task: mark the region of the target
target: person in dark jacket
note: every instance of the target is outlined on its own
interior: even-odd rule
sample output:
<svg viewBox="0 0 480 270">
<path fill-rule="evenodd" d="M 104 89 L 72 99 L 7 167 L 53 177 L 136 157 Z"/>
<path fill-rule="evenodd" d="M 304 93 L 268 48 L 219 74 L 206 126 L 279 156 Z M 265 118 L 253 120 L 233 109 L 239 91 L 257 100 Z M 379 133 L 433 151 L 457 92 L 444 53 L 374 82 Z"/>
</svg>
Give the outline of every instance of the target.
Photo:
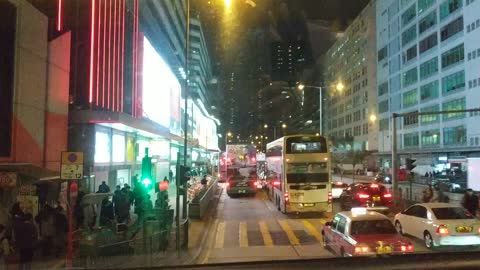
<svg viewBox="0 0 480 270">
<path fill-rule="evenodd" d="M 462 201 L 462 206 L 469 211 L 472 215 L 476 216 L 477 215 L 477 211 L 479 207 L 479 200 L 478 196 L 474 194 L 472 189 L 467 189 L 467 190 Z"/>
<path fill-rule="evenodd" d="M 24 215 L 23 221 L 18 223 L 18 224 L 14 229 L 15 238 L 16 242 L 16 246 L 19 250 L 20 260 L 20 269 L 24 269 L 27 270 L 31 269 L 31 264 L 33 259 L 35 244 L 38 238 L 37 230 L 33 222 L 33 218 L 31 214 L 28 213 Z"/>
<path fill-rule="evenodd" d="M 98 192 L 96 193 L 110 193 L 110 187 L 106 184 L 105 180 L 104 182 L 103 180 L 101 185 L 99 185 Z"/>
</svg>

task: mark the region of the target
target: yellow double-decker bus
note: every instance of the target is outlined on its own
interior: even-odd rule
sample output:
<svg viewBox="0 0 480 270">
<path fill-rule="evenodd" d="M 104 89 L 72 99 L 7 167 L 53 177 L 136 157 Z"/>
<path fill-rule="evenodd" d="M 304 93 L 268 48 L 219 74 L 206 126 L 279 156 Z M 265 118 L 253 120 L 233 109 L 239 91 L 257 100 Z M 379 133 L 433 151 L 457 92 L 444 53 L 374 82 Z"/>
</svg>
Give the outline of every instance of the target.
<svg viewBox="0 0 480 270">
<path fill-rule="evenodd" d="M 332 212 L 331 175 L 331 156 L 328 147 L 327 139 L 323 136 L 309 135 L 290 135 L 278 139 L 272 142 L 267 144 L 266 155 L 267 171 L 267 182 L 269 196 L 278 209 L 284 213 L 317 212 Z"/>
</svg>

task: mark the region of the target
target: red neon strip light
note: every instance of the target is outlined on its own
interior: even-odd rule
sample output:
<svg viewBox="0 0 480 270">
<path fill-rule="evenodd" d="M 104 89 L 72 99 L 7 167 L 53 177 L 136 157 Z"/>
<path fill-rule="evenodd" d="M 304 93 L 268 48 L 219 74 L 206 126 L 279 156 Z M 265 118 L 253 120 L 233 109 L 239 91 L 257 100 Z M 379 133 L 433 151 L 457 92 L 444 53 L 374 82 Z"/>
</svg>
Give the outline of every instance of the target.
<svg viewBox="0 0 480 270">
<path fill-rule="evenodd" d="M 133 51 L 132 56 L 132 93 L 133 91 L 132 98 L 132 114 L 135 118 L 136 116 L 136 95 L 135 78 L 136 66 L 135 62 L 136 50 L 136 43 L 135 45 L 136 37 L 135 39 L 136 31 L 135 25 L 136 17 L 136 3 L 134 0 L 133 13 L 133 28 L 132 47 Z"/>
<path fill-rule="evenodd" d="M 97 56 L 96 54 L 97 60 L 97 70 L 96 93 L 96 104 L 98 107 L 99 103 L 99 99 L 100 81 L 100 55 L 101 45 L 100 41 L 101 27 L 101 8 L 102 6 L 100 1 L 98 4 L 98 13 L 97 20 L 98 24 L 97 31 Z"/>
<path fill-rule="evenodd" d="M 123 101 L 124 95 L 124 59 L 125 51 L 124 47 L 125 41 L 125 1 L 121 1 L 122 9 L 122 13 L 121 11 L 122 16 L 122 20 L 121 43 L 122 41 L 121 47 L 122 45 L 121 57 L 122 61 L 121 62 L 121 100 L 120 109 L 123 113 L 124 109 L 123 107 L 124 105 L 124 99 Z"/>
<path fill-rule="evenodd" d="M 106 21 L 107 11 L 106 1 L 103 1 L 104 10 L 103 23 L 103 33 L 102 31 L 103 39 L 103 45 L 102 43 L 103 49 L 103 59 L 102 66 L 103 70 L 102 75 L 102 108 L 105 108 L 105 96 L 106 84 L 105 75 L 107 71 L 106 70 L 106 37 L 107 25 Z"/>
<path fill-rule="evenodd" d="M 89 103 L 92 103 L 93 87 L 93 68 L 94 52 L 93 54 L 94 48 L 94 38 L 95 32 L 94 34 L 95 22 L 95 17 L 94 19 L 95 11 L 95 6 L 96 0 L 92 0 L 92 4 L 91 21 L 91 29 L 90 52 L 90 67 L 89 86 Z"/>
<path fill-rule="evenodd" d="M 59 33 L 62 29 L 62 0 L 58 0 L 57 8 L 58 6 L 57 15 L 57 31 L 59 31 Z"/>
<path fill-rule="evenodd" d="M 108 18 L 109 22 L 108 37 L 108 54 L 107 59 L 108 57 L 107 86 L 107 104 L 106 108 L 111 110 L 111 105 L 110 101 L 111 95 L 111 84 L 112 64 L 111 66 L 112 58 L 112 7 L 112 1 L 114 0 L 109 0 L 109 13 Z"/>
<path fill-rule="evenodd" d="M 116 51 L 116 40 L 117 28 L 116 30 L 117 22 L 117 15 L 116 10 L 117 0 L 113 0 L 113 45 L 112 62 L 113 60 L 112 69 L 112 111 L 116 111 L 116 83 L 117 85 L 116 78 L 116 70 L 117 72 L 116 63 L 116 56 L 117 58 Z"/>
</svg>

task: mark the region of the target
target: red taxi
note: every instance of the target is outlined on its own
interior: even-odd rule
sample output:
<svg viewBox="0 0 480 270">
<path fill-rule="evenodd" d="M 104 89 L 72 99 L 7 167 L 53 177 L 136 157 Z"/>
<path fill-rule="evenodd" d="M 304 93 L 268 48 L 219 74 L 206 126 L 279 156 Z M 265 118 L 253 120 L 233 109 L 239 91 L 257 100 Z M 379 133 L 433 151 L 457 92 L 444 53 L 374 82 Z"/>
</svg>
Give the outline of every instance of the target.
<svg viewBox="0 0 480 270">
<path fill-rule="evenodd" d="M 413 252 L 414 248 L 410 240 L 402 236 L 398 233 L 390 220 L 384 215 L 377 212 L 368 211 L 364 208 L 353 208 L 352 211 L 341 212 L 336 214 L 331 222 L 327 222 L 322 231 L 324 247 L 329 249 L 343 257 L 354 256 L 373 256 L 380 255 L 403 254 Z"/>
</svg>

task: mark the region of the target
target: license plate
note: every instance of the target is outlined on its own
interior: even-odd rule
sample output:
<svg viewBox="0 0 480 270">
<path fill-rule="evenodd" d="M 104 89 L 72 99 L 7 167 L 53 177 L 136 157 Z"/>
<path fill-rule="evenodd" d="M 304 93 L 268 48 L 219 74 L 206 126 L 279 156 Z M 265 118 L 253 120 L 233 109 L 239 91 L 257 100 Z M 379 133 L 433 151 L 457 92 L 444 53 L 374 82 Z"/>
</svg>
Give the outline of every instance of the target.
<svg viewBox="0 0 480 270">
<path fill-rule="evenodd" d="M 373 201 L 378 202 L 376 201 L 380 201 L 380 197 L 378 196 L 374 196 L 373 199 Z"/>
<path fill-rule="evenodd" d="M 469 233 L 473 231 L 473 227 L 465 226 L 458 226 L 460 227 L 456 227 L 456 231 L 460 233 Z"/>
<path fill-rule="evenodd" d="M 243 190 L 239 190 L 239 193 L 245 193 L 247 191 Z"/>
<path fill-rule="evenodd" d="M 377 247 L 377 253 L 380 254 L 387 254 L 392 253 L 392 247 L 388 246 L 384 246 L 380 247 Z"/>
<path fill-rule="evenodd" d="M 292 197 L 299 197 L 304 195 L 304 193 L 294 193 L 293 192 Z"/>
<path fill-rule="evenodd" d="M 304 207 L 313 207 L 314 205 L 314 203 L 306 203 L 305 202 Z"/>
</svg>

